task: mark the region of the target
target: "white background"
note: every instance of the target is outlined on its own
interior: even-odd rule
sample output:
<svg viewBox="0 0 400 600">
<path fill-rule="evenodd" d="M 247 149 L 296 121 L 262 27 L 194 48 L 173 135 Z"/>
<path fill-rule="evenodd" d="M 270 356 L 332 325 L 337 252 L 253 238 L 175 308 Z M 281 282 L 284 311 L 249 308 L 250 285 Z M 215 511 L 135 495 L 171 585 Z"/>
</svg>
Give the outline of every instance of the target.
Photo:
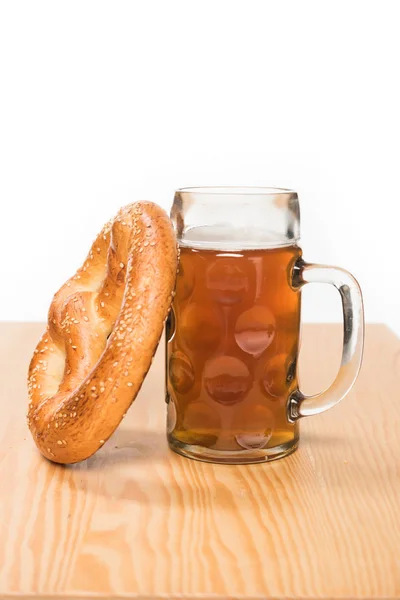
<svg viewBox="0 0 400 600">
<path fill-rule="evenodd" d="M 275 185 L 297 189 L 302 207 L 302 244 L 306 260 L 336 264 L 352 270 L 363 286 L 367 321 L 384 321 L 400 334 L 398 236 L 400 185 L 399 2 L 316 1 L 172 1 L 18 1 L 0 2 L 0 133 L 1 271 L 0 320 L 44 320 L 53 292 L 80 265 L 96 233 L 121 205 L 139 199 L 152 199 L 169 209 L 175 188 L 190 185 Z M 304 317 L 308 320 L 340 320 L 339 300 L 334 292 L 317 285 L 304 293 Z"/>
</svg>

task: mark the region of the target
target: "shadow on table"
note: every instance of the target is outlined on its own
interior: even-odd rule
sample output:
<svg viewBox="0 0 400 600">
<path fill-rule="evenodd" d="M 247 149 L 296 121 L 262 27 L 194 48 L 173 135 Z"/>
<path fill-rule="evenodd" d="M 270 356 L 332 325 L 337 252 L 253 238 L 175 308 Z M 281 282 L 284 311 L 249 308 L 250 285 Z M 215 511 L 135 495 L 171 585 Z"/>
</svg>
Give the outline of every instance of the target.
<svg viewBox="0 0 400 600">
<path fill-rule="evenodd" d="M 73 465 L 66 468 L 78 469 L 81 471 L 106 471 L 128 463 L 133 465 L 139 463 L 147 462 L 152 465 L 161 460 L 165 460 L 170 453 L 167 442 L 165 433 L 157 431 L 126 429 L 119 428 L 100 450 L 93 456 L 77 465 Z"/>
<path fill-rule="evenodd" d="M 148 463 L 152 466 L 160 462 L 165 463 L 184 460 L 186 464 L 189 459 L 177 455 L 169 449 L 165 432 L 146 430 L 125 429 L 119 428 L 103 447 L 93 457 L 79 464 L 79 469 L 83 471 L 92 471 L 113 469 L 119 465 L 129 464 Z M 301 443 L 311 445 L 315 447 L 323 445 L 335 446 L 350 442 L 341 433 L 329 433 L 322 435 L 308 431 L 301 434 Z M 196 461 L 190 461 L 191 464 L 200 464 Z M 220 468 L 230 468 L 225 465 L 220 465 Z M 279 464 L 274 461 L 274 465 Z"/>
<path fill-rule="evenodd" d="M 343 447 L 349 448 L 359 440 L 350 440 L 336 432 L 322 436 L 305 431 L 301 437 L 300 449 L 285 459 L 264 464 L 236 466 L 232 465 L 213 465 L 184 458 L 169 450 L 164 431 L 125 429 L 118 430 L 96 455 L 84 462 L 65 468 L 62 485 L 68 485 L 73 493 L 87 492 L 116 503 L 126 502 L 142 506 L 154 505 L 158 506 L 181 507 L 188 505 L 221 507 L 228 512 L 260 502 L 266 512 L 278 510 L 283 497 L 293 497 L 302 492 L 316 501 L 324 501 L 326 491 L 340 488 L 341 492 L 354 486 L 354 477 L 362 467 L 363 478 L 357 477 L 357 485 L 360 491 L 367 491 L 371 499 L 379 493 L 375 481 L 377 466 L 374 460 L 357 463 L 355 451 L 348 454 L 354 459 L 343 460 Z M 329 446 L 338 454 L 334 470 L 323 461 L 319 451 Z M 388 487 L 392 486 L 396 473 L 395 464 L 392 471 L 386 473 Z M 311 449 L 317 450 L 315 456 Z"/>
</svg>

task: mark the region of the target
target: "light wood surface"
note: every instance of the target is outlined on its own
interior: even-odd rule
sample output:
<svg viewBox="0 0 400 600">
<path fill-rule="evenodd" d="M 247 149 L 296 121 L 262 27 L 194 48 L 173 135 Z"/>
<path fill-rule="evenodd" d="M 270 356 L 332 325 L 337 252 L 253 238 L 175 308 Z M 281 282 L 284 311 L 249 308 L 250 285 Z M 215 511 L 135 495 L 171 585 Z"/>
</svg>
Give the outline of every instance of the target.
<svg viewBox="0 0 400 600">
<path fill-rule="evenodd" d="M 339 406 L 322 415 L 302 421 L 300 450 L 286 459 L 262 465 L 238 466 L 213 465 L 187 460 L 167 450 L 164 428 L 164 381 L 163 348 L 161 348 L 141 392 L 119 430 L 93 458 L 72 467 L 55 466 L 38 455 L 26 426 L 26 372 L 29 358 L 43 327 L 39 324 L 1 324 L 0 329 L 0 383 L 1 387 L 0 454 L 0 598 L 20 598 L 36 594 L 38 598 L 211 598 L 399 598 L 400 592 L 400 342 L 385 326 L 368 326 L 364 366 L 355 388 Z M 304 390 L 312 394 L 328 384 L 339 364 L 341 335 L 339 326 L 305 326 L 300 369 Z"/>
</svg>

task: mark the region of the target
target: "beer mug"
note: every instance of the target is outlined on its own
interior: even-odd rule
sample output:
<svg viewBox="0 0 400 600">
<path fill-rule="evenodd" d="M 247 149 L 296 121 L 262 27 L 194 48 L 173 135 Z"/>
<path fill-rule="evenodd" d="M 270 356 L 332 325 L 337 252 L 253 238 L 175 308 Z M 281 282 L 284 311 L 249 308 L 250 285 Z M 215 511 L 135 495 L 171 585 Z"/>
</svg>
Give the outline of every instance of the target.
<svg viewBox="0 0 400 600">
<path fill-rule="evenodd" d="M 346 270 L 304 262 L 299 244 L 299 204 L 297 194 L 292 190 L 269 188 L 214 188 L 183 188 L 176 192 L 171 212 L 180 250 L 180 256 L 175 295 L 166 330 L 166 390 L 168 443 L 173 450 L 185 456 L 209 462 L 238 464 L 262 462 L 287 456 L 298 447 L 300 418 L 317 414 L 337 404 L 351 390 L 359 371 L 363 353 L 364 323 L 362 297 L 358 282 Z M 305 396 L 298 387 L 297 368 L 299 351 L 301 292 L 303 285 L 313 282 L 328 283 L 335 286 L 340 293 L 343 309 L 343 346 L 341 364 L 337 377 L 328 389 L 315 396 Z"/>
</svg>

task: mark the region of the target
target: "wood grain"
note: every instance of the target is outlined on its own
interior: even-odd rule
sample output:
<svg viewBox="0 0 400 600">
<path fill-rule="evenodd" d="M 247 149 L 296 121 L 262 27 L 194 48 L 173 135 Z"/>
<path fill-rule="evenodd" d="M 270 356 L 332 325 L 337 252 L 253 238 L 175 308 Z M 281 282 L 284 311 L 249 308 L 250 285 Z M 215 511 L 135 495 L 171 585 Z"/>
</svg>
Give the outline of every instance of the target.
<svg viewBox="0 0 400 600">
<path fill-rule="evenodd" d="M 302 421 L 300 449 L 289 458 L 263 465 L 237 466 L 213 465 L 187 460 L 167 450 L 164 428 L 165 408 L 163 397 L 163 353 L 160 349 L 140 395 L 117 432 L 93 458 L 72 467 L 55 466 L 42 458 L 34 447 L 24 421 L 27 399 L 25 377 L 30 356 L 44 325 L 38 324 L 2 324 L 0 352 L 1 377 L 0 468 L 0 598 L 22 598 L 36 593 L 36 598 L 215 598 L 399 598 L 400 587 L 400 342 L 385 326 L 368 326 L 364 366 L 355 388 L 341 404 L 328 413 Z M 328 385 L 339 363 L 341 337 L 339 326 L 305 326 L 300 375 L 305 391 L 313 393 Z"/>
</svg>

